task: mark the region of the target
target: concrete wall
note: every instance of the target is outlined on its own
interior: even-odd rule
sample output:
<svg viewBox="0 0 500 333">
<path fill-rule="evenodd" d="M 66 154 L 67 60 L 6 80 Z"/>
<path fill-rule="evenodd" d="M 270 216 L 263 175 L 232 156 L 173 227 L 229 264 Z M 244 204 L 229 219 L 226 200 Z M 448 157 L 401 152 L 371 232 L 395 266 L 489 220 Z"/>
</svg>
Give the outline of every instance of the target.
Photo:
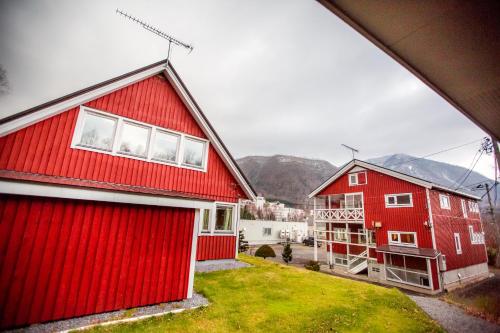
<svg viewBox="0 0 500 333">
<path fill-rule="evenodd" d="M 468 283 L 474 282 L 480 280 L 489 276 L 489 272 L 488 268 L 487 263 L 482 263 L 448 271 L 442 273 L 442 279 L 444 286 L 445 290 L 451 290 L 461 286 Z"/>
<path fill-rule="evenodd" d="M 285 241 L 280 236 L 282 230 L 287 230 L 291 236 L 292 241 L 301 242 L 307 235 L 308 226 L 306 222 L 284 222 L 274 221 L 252 220 L 245 220 L 241 219 L 239 225 L 239 229 L 244 231 L 245 238 L 249 243 L 250 245 L 257 244 L 273 244 Z M 264 235 L 264 228 L 271 228 L 271 235 Z"/>
</svg>

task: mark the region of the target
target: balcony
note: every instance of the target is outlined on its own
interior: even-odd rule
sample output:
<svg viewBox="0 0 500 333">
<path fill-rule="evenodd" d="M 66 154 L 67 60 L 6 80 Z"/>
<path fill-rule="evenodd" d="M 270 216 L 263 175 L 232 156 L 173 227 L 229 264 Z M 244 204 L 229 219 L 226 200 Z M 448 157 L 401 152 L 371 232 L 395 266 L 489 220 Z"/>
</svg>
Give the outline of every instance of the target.
<svg viewBox="0 0 500 333">
<path fill-rule="evenodd" d="M 353 222 L 360 223 L 364 222 L 364 208 L 342 208 L 338 209 L 314 209 L 314 217 L 316 222 Z"/>
</svg>

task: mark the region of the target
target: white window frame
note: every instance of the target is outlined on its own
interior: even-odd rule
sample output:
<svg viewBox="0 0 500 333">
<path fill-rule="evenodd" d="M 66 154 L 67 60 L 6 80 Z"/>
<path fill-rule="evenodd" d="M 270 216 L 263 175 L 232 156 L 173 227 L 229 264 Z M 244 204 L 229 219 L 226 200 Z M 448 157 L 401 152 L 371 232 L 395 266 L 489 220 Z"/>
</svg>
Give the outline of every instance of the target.
<svg viewBox="0 0 500 333">
<path fill-rule="evenodd" d="M 211 209 L 202 209 L 200 212 L 201 219 L 200 220 L 199 235 L 209 235 L 211 232 L 211 226 L 212 222 Z M 204 229 L 204 221 L 206 212 L 208 212 L 208 229 Z"/>
<path fill-rule="evenodd" d="M 210 212 L 209 227 L 209 231 L 202 232 L 201 230 L 203 227 L 203 218 L 200 218 L 200 225 L 198 235 L 201 236 L 233 236 L 237 234 L 238 216 L 238 203 L 220 202 L 213 202 L 212 206 L 209 210 Z M 215 230 L 216 208 L 219 206 L 232 207 L 232 231 L 220 230 Z M 205 215 L 201 215 L 202 217 Z"/>
<path fill-rule="evenodd" d="M 458 233 L 454 233 L 454 237 L 456 253 L 458 254 L 462 254 L 462 250 L 461 243 L 460 234 Z"/>
<path fill-rule="evenodd" d="M 395 194 L 387 194 L 383 197 L 385 197 L 385 207 L 388 208 L 410 207 L 413 207 L 413 198 L 412 193 L 399 193 Z M 406 196 L 404 195 L 409 195 L 410 199 L 410 203 L 408 204 L 397 204 L 397 197 L 400 196 Z M 395 204 L 389 204 L 389 198 L 391 197 L 395 197 Z"/>
<path fill-rule="evenodd" d="M 272 227 L 263 227 L 263 237 L 272 236 Z M 269 231 L 269 233 L 266 232 Z"/>
<path fill-rule="evenodd" d="M 150 147 L 151 153 L 150 151 L 151 160 L 158 163 L 163 164 L 175 165 L 179 164 L 180 150 L 182 138 L 182 135 L 179 134 L 171 131 L 166 131 L 160 128 L 157 128 L 154 132 L 151 137 Z M 178 137 L 176 151 L 176 157 L 174 161 L 160 160 L 162 159 L 156 158 L 154 156 L 154 147 L 156 139 L 156 136 L 158 132 L 162 134 L 173 135 Z"/>
<path fill-rule="evenodd" d="M 141 159 L 146 159 L 150 155 L 151 143 L 152 130 L 152 126 L 143 125 L 127 120 L 122 120 L 124 121 L 118 122 L 118 126 L 120 126 L 119 135 L 115 139 L 118 147 L 116 151 L 117 154 L 123 157 L 133 157 Z M 148 130 L 148 135 L 146 143 L 146 155 L 144 156 L 139 155 L 125 152 L 120 150 L 120 147 L 123 141 L 123 127 L 126 125 L 140 127 Z"/>
<path fill-rule="evenodd" d="M 461 199 L 461 205 L 463 216 L 464 218 L 468 218 L 468 215 L 466 201 L 463 199 Z"/>
<path fill-rule="evenodd" d="M 469 212 L 478 213 L 479 213 L 479 206 L 477 202 L 473 201 L 468 201 Z"/>
<path fill-rule="evenodd" d="M 439 196 L 440 208 L 443 209 L 451 210 L 451 201 L 449 195 L 441 194 L 439 194 Z M 446 199 L 447 205 L 443 205 L 443 200 L 441 200 L 445 198 Z"/>
<path fill-rule="evenodd" d="M 359 172 L 348 173 L 348 178 L 349 186 L 357 186 L 369 184 L 368 183 L 367 175 L 366 171 L 357 171 Z M 359 184 L 359 176 L 358 178 L 359 173 L 364 173 L 365 175 L 365 183 L 361 184 Z M 352 182 L 351 180 L 351 176 L 355 176 L 355 182 Z"/>
<path fill-rule="evenodd" d="M 209 146 L 210 142 L 208 140 L 177 131 L 149 124 L 95 109 L 82 105 L 80 108 L 71 144 L 71 148 L 89 151 L 138 160 L 159 164 L 173 166 L 196 171 L 207 172 L 208 164 Z M 112 147 L 111 151 L 79 145 L 85 121 L 85 115 L 88 113 L 102 117 L 116 119 L 117 123 L 115 129 Z M 119 145 L 121 141 L 121 133 L 124 122 L 139 126 L 151 128 L 148 139 L 148 147 L 147 156 L 143 157 L 121 153 L 119 151 Z M 179 137 L 177 154 L 175 162 L 164 161 L 153 158 L 153 149 L 155 136 L 157 131 L 180 136 Z M 183 157 L 183 147 L 186 139 L 196 140 L 204 143 L 203 162 L 202 167 L 184 164 L 182 163 Z"/>
<path fill-rule="evenodd" d="M 416 232 L 396 231 L 388 231 L 388 243 L 391 245 L 395 245 L 409 247 L 418 247 L 417 233 Z M 410 244 L 412 243 L 402 243 L 401 240 L 401 234 L 413 234 L 415 242 L 416 243 Z M 398 241 L 393 241 L 392 239 L 392 235 L 397 233 L 398 237 Z"/>
<path fill-rule="evenodd" d="M 183 141 L 184 145 L 187 140 L 198 142 L 204 144 L 204 148 L 202 152 L 202 166 L 198 166 L 190 164 L 184 162 L 184 153 L 180 162 L 181 163 L 183 167 L 194 168 L 200 169 L 201 168 L 203 169 L 206 162 L 206 159 L 208 152 L 206 148 L 207 145 L 206 140 L 201 140 L 203 139 L 196 138 L 189 136 L 185 136 L 184 140 Z M 184 146 L 183 148 L 183 153 L 184 151 Z"/>
</svg>

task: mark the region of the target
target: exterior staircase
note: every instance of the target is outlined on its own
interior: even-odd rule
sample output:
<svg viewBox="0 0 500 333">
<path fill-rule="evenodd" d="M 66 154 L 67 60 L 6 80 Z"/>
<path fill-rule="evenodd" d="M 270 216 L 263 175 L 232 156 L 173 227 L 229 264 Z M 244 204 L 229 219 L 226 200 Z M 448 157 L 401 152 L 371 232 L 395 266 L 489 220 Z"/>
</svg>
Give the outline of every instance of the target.
<svg viewBox="0 0 500 333">
<path fill-rule="evenodd" d="M 367 250 L 365 250 L 356 257 L 353 259 L 348 261 L 348 272 L 352 274 L 357 274 L 365 269 L 367 269 L 368 265 L 367 256 Z"/>
</svg>

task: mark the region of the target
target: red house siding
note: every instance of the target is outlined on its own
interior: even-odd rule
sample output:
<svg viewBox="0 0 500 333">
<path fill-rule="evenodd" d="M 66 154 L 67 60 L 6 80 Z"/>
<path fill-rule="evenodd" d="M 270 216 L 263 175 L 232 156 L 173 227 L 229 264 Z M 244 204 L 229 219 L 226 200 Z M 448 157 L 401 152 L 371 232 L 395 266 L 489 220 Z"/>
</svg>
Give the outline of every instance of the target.
<svg viewBox="0 0 500 333">
<path fill-rule="evenodd" d="M 203 172 L 116 156 L 70 148 L 79 108 L 75 108 L 0 138 L 0 170 L 9 170 L 27 173 L 89 180 L 106 183 L 119 184 L 172 191 L 216 201 L 234 202 L 246 196 L 213 147 L 210 144 L 207 173 Z M 205 139 L 203 132 L 189 112 L 169 82 L 160 74 L 134 84 L 84 104 L 93 108 L 154 125 L 182 132 Z"/>
<path fill-rule="evenodd" d="M 194 210 L 187 209 L 117 204 L 84 201 L 11 196 L 2 195 L 0 199 L 0 277 L 0 327 L 5 328 L 126 308 L 166 302 L 186 298 L 187 294 L 194 218 Z"/>
<path fill-rule="evenodd" d="M 236 255 L 236 236 L 199 236 L 198 238 L 196 260 L 200 260 L 229 259 L 234 259 Z"/>
<path fill-rule="evenodd" d="M 482 227 L 479 213 L 470 212 L 468 205 L 469 200 L 456 195 L 430 190 L 430 196 L 437 248 L 446 256 L 447 270 L 451 270 L 463 267 L 486 262 L 487 258 L 484 244 L 472 244 L 469 233 L 468 226 L 472 225 L 475 232 L 482 232 Z M 451 206 L 451 210 L 440 208 L 439 193 L 449 195 Z M 455 246 L 454 233 L 459 233 L 462 250 L 462 254 L 457 254 Z M 468 214 L 468 218 L 465 218 L 462 210 L 461 199 L 466 200 L 466 207 Z"/>
<path fill-rule="evenodd" d="M 420 186 L 371 170 L 367 170 L 367 184 L 353 186 L 349 186 L 348 179 L 348 173 L 344 174 L 317 195 L 337 194 L 362 192 L 363 196 L 366 228 L 374 230 L 374 221 L 382 222 L 382 227 L 376 230 L 376 240 L 377 246 L 388 244 L 388 231 L 406 231 L 417 232 L 417 239 L 418 247 L 429 248 L 433 248 L 431 231 L 424 226 L 424 222 L 429 220 L 427 205 L 426 189 Z M 385 194 L 412 193 L 413 207 L 385 208 Z M 383 256 L 379 253 L 377 257 L 379 263 L 383 263 Z M 351 245 L 351 250 L 355 247 Z M 346 247 L 337 247 L 340 249 Z M 353 227 L 357 224 L 352 224 Z"/>
</svg>

